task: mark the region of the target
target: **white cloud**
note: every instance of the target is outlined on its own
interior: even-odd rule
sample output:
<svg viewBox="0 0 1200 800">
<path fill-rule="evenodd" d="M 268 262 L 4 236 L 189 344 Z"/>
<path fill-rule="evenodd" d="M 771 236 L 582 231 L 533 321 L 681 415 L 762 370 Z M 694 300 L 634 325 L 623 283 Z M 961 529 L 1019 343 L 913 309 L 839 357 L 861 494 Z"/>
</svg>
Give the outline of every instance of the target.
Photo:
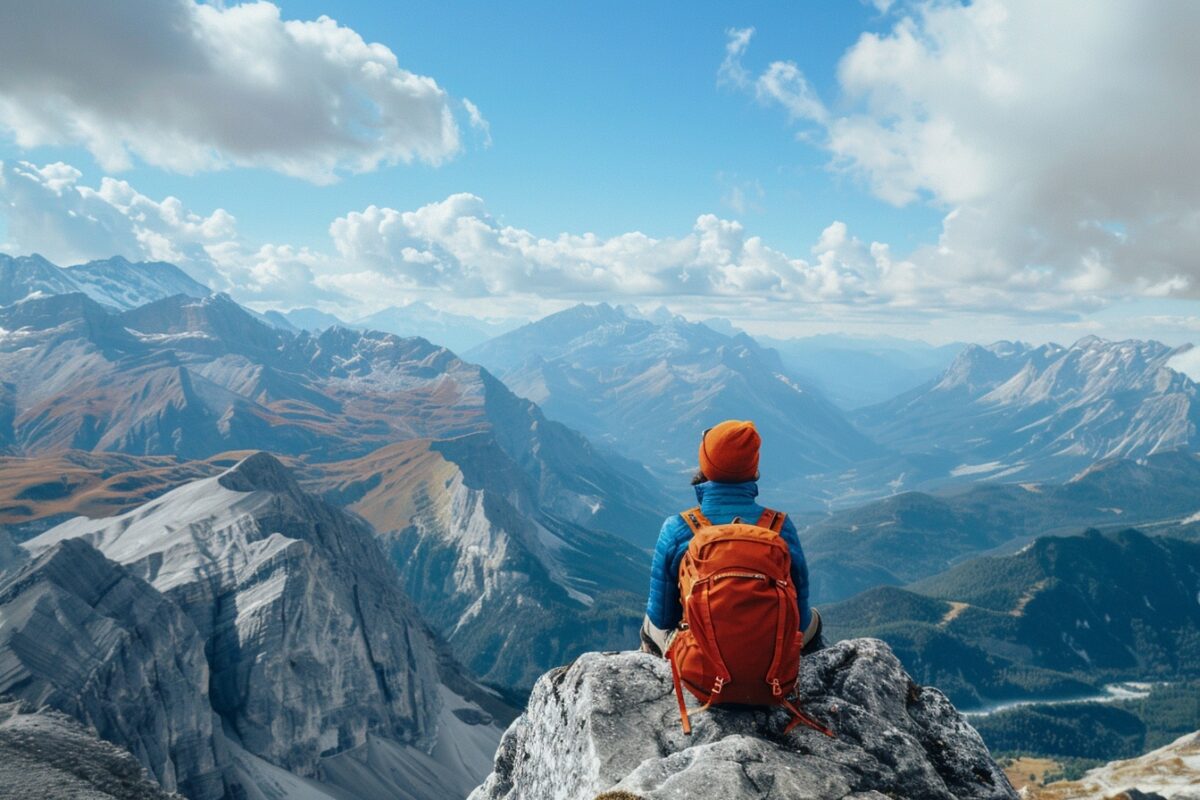
<svg viewBox="0 0 1200 800">
<path fill-rule="evenodd" d="M 636 231 L 604 238 L 591 233 L 562 233 L 548 237 L 495 220 L 480 197 L 461 193 L 407 212 L 374 206 L 336 218 L 329 227 L 332 247 L 327 251 L 277 243 L 247 241 L 227 211 L 195 212 L 177 198 L 152 199 L 124 181 L 104 177 L 96 187 L 85 185 L 78 170 L 61 162 L 40 167 L 24 162 L 0 162 L 0 207 L 9 239 L 0 248 L 15 253 L 38 252 L 63 265 L 120 254 L 131 260 L 163 260 L 175 263 L 203 282 L 257 308 L 320 305 L 353 317 L 413 298 L 497 312 L 506 304 L 543 310 L 569 301 L 611 299 L 682 304 L 709 314 L 749 306 L 758 318 L 792 319 L 801 304 L 808 314 L 934 315 L 948 311 L 984 312 L 1007 307 L 1010 314 L 1064 317 L 1086 305 L 1076 297 L 1066 298 L 1044 271 L 1024 272 L 1019 309 L 1012 306 L 1013 285 L 1000 289 L 985 280 L 965 283 L 927 265 L 945 256 L 897 257 L 887 244 L 858 240 L 842 221 L 830 224 L 805 256 L 786 253 L 749 234 L 741 223 L 704 213 L 681 236 L 654 238 Z"/>
<path fill-rule="evenodd" d="M 216 290 L 228 291 L 249 304 L 281 303 L 285 305 L 347 300 L 337 292 L 317 286 L 317 274 L 332 268 L 328 256 L 303 248 L 281 245 L 247 243 L 240 234 L 233 216 L 219 208 L 206 215 L 189 210 L 177 197 L 155 200 L 137 191 L 129 183 L 105 176 L 97 188 L 81 184 L 81 172 L 68 164 L 56 163 L 40 167 L 20 161 L 0 163 L 0 211 L 6 224 L 8 240 L 0 249 L 17 253 L 39 252 L 53 262 L 66 265 L 119 255 L 134 261 L 159 260 L 176 264 L 198 280 Z"/>
<path fill-rule="evenodd" d="M 833 166 L 860 178 L 873 194 L 897 206 L 924 201 L 948 210 L 941 238 L 909 256 L 924 280 L 944 285 L 949 301 L 989 297 L 1008 308 L 1027 308 L 1029 296 L 1046 306 L 1086 308 L 1121 294 L 1200 297 L 1200 136 L 1199 52 L 1193 34 L 1200 26 L 1200 4 L 1180 0 L 1157 3 L 1014 0 L 978 0 L 972 4 L 924 2 L 904 11 L 887 34 L 865 33 L 842 57 L 838 70 L 839 96 L 830 113 L 793 63 L 777 60 L 753 80 L 740 61 L 750 40 L 728 47 L 719 74 L 743 74 L 742 88 L 785 109 L 792 118 L 820 124 Z"/>
<path fill-rule="evenodd" d="M 206 216 L 188 211 L 178 199 L 171 196 L 157 202 L 133 189 L 128 183 L 105 177 L 97 188 L 80 184 L 81 172 L 62 162 L 41 166 L 19 162 L 0 162 L 0 201 L 3 205 L 8 241 L 5 248 L 18 252 L 39 252 L 54 262 L 67 264 L 117 255 L 136 260 L 163 260 L 178 264 L 208 285 L 223 288 L 209 249 L 236 238 L 236 221 L 221 208 Z"/>
<path fill-rule="evenodd" d="M 653 298 L 698 296 L 735 298 L 746 297 L 804 302 L 861 302 L 870 287 L 853 266 L 833 256 L 811 263 L 768 247 L 759 237 L 747 235 L 741 224 L 708 214 L 699 217 L 690 233 L 676 238 L 655 239 L 635 231 L 605 239 L 589 233 L 542 238 L 526 230 L 497 223 L 477 196 L 462 193 L 409 212 L 372 206 L 333 221 L 329 232 L 346 266 L 346 274 L 329 277 L 327 284 L 346 290 L 369 283 L 366 273 L 375 273 L 395 286 L 410 291 L 445 291 L 461 296 L 533 296 L 582 299 L 610 297 Z"/>
<path fill-rule="evenodd" d="M 718 70 L 718 84 L 730 85 L 736 87 L 746 87 L 750 82 L 750 73 L 743 65 L 741 59 L 751 40 L 755 31 L 752 26 L 744 29 L 731 28 L 726 31 L 728 39 L 726 46 L 726 54 Z"/>
<path fill-rule="evenodd" d="M 384 164 L 419 160 L 436 164 L 459 151 L 459 133 L 449 98 L 434 79 L 401 69 L 393 52 L 324 16 L 314 21 L 282 20 L 279 8 L 270 2 L 204 5 L 188 0 L 126 0 L 122 2 L 81 3 L 70 0 L 42 0 L 8 7 L 0 33 L 4 64 L 0 74 L 0 129 L 8 129 L 21 147 L 78 143 L 88 148 L 109 173 L 129 167 L 134 156 L 154 165 L 187 173 L 233 165 L 264 167 L 319 182 L 331 181 L 338 173 L 370 171 Z M 483 119 L 476 109 L 469 114 L 472 122 Z"/>
<path fill-rule="evenodd" d="M 471 127 L 479 132 L 483 136 L 484 147 L 490 147 L 492 143 L 490 124 L 475 104 L 467 98 L 463 98 L 461 102 L 468 115 L 468 120 Z"/>
<path fill-rule="evenodd" d="M 768 68 L 755 82 L 755 92 L 760 100 L 776 102 L 786 109 L 789 115 L 796 120 L 810 120 L 821 124 L 828 119 L 828 112 L 797 66 L 790 62 L 774 62 Z"/>
</svg>

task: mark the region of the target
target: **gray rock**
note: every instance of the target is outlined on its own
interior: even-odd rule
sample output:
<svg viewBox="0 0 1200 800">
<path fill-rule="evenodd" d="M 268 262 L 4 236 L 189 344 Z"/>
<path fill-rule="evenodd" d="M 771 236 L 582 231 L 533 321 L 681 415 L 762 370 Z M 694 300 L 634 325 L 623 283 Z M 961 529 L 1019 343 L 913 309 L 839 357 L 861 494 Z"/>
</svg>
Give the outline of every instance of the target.
<svg viewBox="0 0 1200 800">
<path fill-rule="evenodd" d="M 208 699 L 209 669 L 204 656 L 204 644 L 192 622 L 173 603 L 82 540 L 67 540 L 50 547 L 24 566 L 0 579 L 0 694 L 9 694 L 37 708 L 50 706 L 93 728 L 101 738 L 124 745 L 164 788 L 182 791 L 195 800 L 220 797 L 225 792 L 220 736 Z"/>
<path fill-rule="evenodd" d="M 219 476 L 189 483 L 121 516 L 102 520 L 72 519 L 25 544 L 35 554 L 69 545 L 93 551 L 89 543 L 151 585 L 192 624 L 211 672 L 201 683 L 230 740 L 253 757 L 302 777 L 343 784 L 348 758 L 330 763 L 339 754 L 368 763 L 373 739 L 401 754 L 387 763 L 434 759 L 422 768 L 471 776 L 463 792 L 485 775 L 500 729 L 484 711 L 485 694 L 464 677 L 454 681 L 455 669 L 399 587 L 397 576 L 367 526 L 302 490 L 285 467 L 268 454 L 258 452 Z M 472 740 L 455 751 L 449 738 L 462 734 Z M 472 726 L 455 712 L 480 722 Z"/>
<path fill-rule="evenodd" d="M 535 687 L 527 711 L 505 732 L 491 777 L 471 795 L 471 800 L 591 800 L 598 797 L 653 800 L 688 797 L 854 799 L 891 797 L 988 800 L 1018 797 L 976 732 L 937 689 L 915 686 L 887 645 L 871 638 L 840 642 L 804 661 L 800 685 L 806 711 L 836 731 L 836 739 L 803 727 L 784 733 L 788 715 L 782 710 L 714 708 L 693 717 L 693 736 L 682 734 L 667 662 L 642 653 L 586 654 L 571 665 L 546 674 Z"/>
<path fill-rule="evenodd" d="M 23 564 L 27 559 L 27 554 L 12 538 L 6 530 L 0 527 L 0 575 L 8 571 L 14 570 Z"/>
<path fill-rule="evenodd" d="M 183 800 L 180 795 L 167 793 L 147 776 L 143 767 L 125 750 L 100 739 L 66 715 L 49 709 L 35 712 L 17 701 L 0 702 L 0 800 L 26 800 L 30 798 L 53 798 L 63 800 Z"/>
</svg>

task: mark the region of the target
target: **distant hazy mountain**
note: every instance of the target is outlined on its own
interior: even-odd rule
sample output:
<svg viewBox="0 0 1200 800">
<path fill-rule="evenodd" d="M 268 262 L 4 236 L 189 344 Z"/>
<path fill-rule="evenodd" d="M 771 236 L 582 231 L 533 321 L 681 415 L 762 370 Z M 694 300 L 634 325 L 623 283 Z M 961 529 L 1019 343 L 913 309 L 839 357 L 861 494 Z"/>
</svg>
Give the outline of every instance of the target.
<svg viewBox="0 0 1200 800">
<path fill-rule="evenodd" d="M 516 327 L 517 323 L 499 322 L 451 313 L 436 309 L 420 301 L 401 306 L 392 306 L 354 321 L 353 327 L 383 331 L 403 336 L 419 336 L 449 348 L 457 353 L 463 353 L 475 346 Z"/>
<path fill-rule="evenodd" d="M 822 610 L 834 636 L 879 636 L 890 643 L 917 682 L 938 685 L 959 705 L 1022 697 L 1060 697 L 1097 692 L 1100 684 L 1114 680 L 1169 680 L 1200 675 L 1200 603 L 1200 543 L 1164 537 L 1148 537 L 1133 530 L 1112 534 L 1041 538 L 1015 555 L 977 558 L 906 589 L 887 587 L 873 589 Z"/>
<path fill-rule="evenodd" d="M 32 295 L 53 295 L 83 291 L 79 284 L 64 270 L 36 254 L 29 256 L 13 257 L 0 253 L 0 306 L 7 305 L 24 299 Z"/>
<path fill-rule="evenodd" d="M 364 455 L 384 445 L 411 438 L 447 438 L 486 431 L 533 482 L 544 511 L 573 522 L 608 529 L 640 542 L 652 539 L 662 513 L 655 484 L 639 466 L 596 453 L 586 439 L 562 425 L 548 421 L 534 404 L 515 396 L 487 372 L 422 339 L 336 328 L 317 334 L 292 335 L 263 324 L 223 294 L 198 300 L 179 295 L 117 315 L 78 293 L 37 299 L 0 309 L 0 450 L 23 455 L 52 454 L 72 449 L 203 458 L 226 451 L 260 449 L 326 462 Z"/>
<path fill-rule="evenodd" d="M 282 312 L 267 312 L 276 315 L 284 320 L 295 329 L 313 332 L 319 332 L 332 327 L 354 327 L 332 314 L 313 308 L 300 308 Z"/>
<path fill-rule="evenodd" d="M 880 403 L 927 382 L 942 373 L 963 349 L 963 344 L 935 346 L 919 341 L 887 337 L 873 338 L 827 334 L 788 339 L 765 336 L 756 337 L 762 344 L 778 351 L 784 365 L 790 372 L 807 380 L 835 404 L 844 409 L 853 409 Z"/>
<path fill-rule="evenodd" d="M 98 303 L 120 310 L 128 310 L 144 304 L 179 294 L 201 297 L 208 295 L 211 290 L 192 279 L 176 266 L 163 262 L 130 262 L 119 256 L 105 260 L 64 268 L 55 265 L 38 255 L 14 258 L 0 253 L 0 306 L 11 304 L 33 296 L 66 294 L 80 291 Z"/>
<path fill-rule="evenodd" d="M 130 749 L 167 789 L 179 788 L 193 798 L 232 796 L 290 796 L 307 785 L 308 796 L 376 797 L 381 790 L 412 798 L 462 797 L 487 770 L 503 724 L 492 715 L 505 706 L 465 678 L 426 629 L 366 526 L 303 491 L 279 461 L 260 452 L 218 476 L 186 484 L 119 518 L 69 521 L 26 543 L 34 558 L 0 583 L 0 616 L 9 622 L 0 632 L 0 693 L 50 705 L 95 728 L 102 737 Z M 316 776 L 338 788 L 326 794 L 300 776 Z"/>
<path fill-rule="evenodd" d="M 984 484 L 935 494 L 906 492 L 853 509 L 839 511 L 801 531 L 810 566 L 813 594 L 817 601 L 839 600 L 879 584 L 902 585 L 939 573 L 961 560 L 997 548 L 1014 550 L 1034 537 L 1050 534 L 1077 534 L 1087 527 L 1124 528 L 1136 525 L 1155 531 L 1179 529 L 1181 523 L 1192 523 L 1200 509 L 1200 455 L 1177 450 L 1138 460 L 1115 460 L 1098 463 L 1065 483 Z"/>
<path fill-rule="evenodd" d="M 1196 445 L 1200 410 L 1195 383 L 1166 364 L 1179 351 L 1154 341 L 1111 342 L 1089 336 L 1068 348 L 1052 344 L 1037 347 L 1004 341 L 987 347 L 968 346 L 938 379 L 887 402 L 857 412 L 852 418 L 880 443 L 907 454 L 926 454 L 938 462 L 945 477 L 970 480 L 1011 476 L 1015 479 L 1065 478 L 1099 459 L 1137 457 Z"/>
<path fill-rule="evenodd" d="M 284 314 L 275 310 L 269 310 L 260 314 L 252 312 L 254 316 L 274 328 L 291 333 L 297 333 L 302 329 L 290 322 Z"/>
<path fill-rule="evenodd" d="M 682 487 L 694 466 L 701 431 L 725 418 L 754 419 L 764 437 L 761 472 L 785 499 L 820 497 L 823 488 L 803 479 L 810 474 L 837 472 L 878 450 L 818 393 L 798 384 L 786 374 L 777 354 L 744 335 L 728 337 L 707 326 L 674 316 L 662 322 L 632 317 L 623 310 L 602 304 L 580 305 L 519 328 L 470 351 L 468 355 L 498 373 L 515 392 L 538 403 L 551 416 L 671 477 Z"/>
<path fill-rule="evenodd" d="M 405 337 L 420 337 L 459 353 L 463 352 L 514 327 L 517 323 L 507 323 L 454 314 L 436 309 L 422 302 L 415 302 L 404 306 L 392 306 L 370 315 L 347 322 L 332 314 L 313 308 L 300 308 L 287 311 L 270 311 L 265 314 L 276 326 L 295 331 L 307 331 L 317 333 L 335 327 L 362 330 L 373 330 Z"/>
</svg>

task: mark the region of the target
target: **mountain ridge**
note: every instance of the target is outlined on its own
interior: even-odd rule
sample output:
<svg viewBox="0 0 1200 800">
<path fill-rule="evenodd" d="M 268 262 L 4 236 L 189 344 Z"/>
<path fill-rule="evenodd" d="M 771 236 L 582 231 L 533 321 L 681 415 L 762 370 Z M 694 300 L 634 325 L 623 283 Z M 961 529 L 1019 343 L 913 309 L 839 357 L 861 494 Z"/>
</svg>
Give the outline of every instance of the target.
<svg viewBox="0 0 1200 800">
<path fill-rule="evenodd" d="M 1196 447 L 1200 413 L 1195 382 L 1167 366 L 1172 358 L 1188 348 L 1171 348 L 1158 342 L 1131 340 L 1112 342 L 1089 335 L 1069 347 L 1053 344 L 1037 346 L 1008 342 L 968 346 L 939 378 L 885 403 L 855 412 L 853 419 L 882 444 L 901 452 L 936 454 L 948 466 L 942 474 L 925 476 L 943 482 L 956 478 L 993 479 L 1016 475 L 1028 480 L 1065 479 L 1094 462 L 1115 457 L 1135 458 L 1185 446 Z"/>
<path fill-rule="evenodd" d="M 212 291 L 193 279 L 175 265 L 165 262 L 131 262 L 120 256 L 64 267 L 57 266 L 38 254 L 16 257 L 0 253 L 0 306 L 10 305 L 35 296 L 67 294 L 81 292 L 100 304 L 119 310 L 126 310 L 177 294 L 187 294 L 194 297 L 203 297 Z"/>
<path fill-rule="evenodd" d="M 225 789 L 189 795 L 218 797 L 235 785 L 315 778 L 354 793 L 373 783 L 396 790 L 419 774 L 465 793 L 473 770 L 485 769 L 487 753 L 500 735 L 492 713 L 504 713 L 505 704 L 467 679 L 415 611 L 367 527 L 303 490 L 289 470 L 267 453 L 255 453 L 216 476 L 185 484 L 118 518 L 69 521 L 25 543 L 35 559 L 7 582 L 10 589 L 28 583 L 20 576 L 46 572 L 42 562 L 64 551 L 89 553 L 176 611 L 195 642 L 200 665 L 212 674 L 183 683 L 206 688 L 209 693 L 172 707 L 200 709 L 222 723 L 211 733 Z M 119 744 L 137 744 L 135 736 L 109 734 Z M 134 660 L 147 670 L 167 653 L 150 660 Z M 413 796 L 432 799 L 443 795 L 417 792 Z M 139 735 L 153 738 L 153 728 Z"/>
</svg>

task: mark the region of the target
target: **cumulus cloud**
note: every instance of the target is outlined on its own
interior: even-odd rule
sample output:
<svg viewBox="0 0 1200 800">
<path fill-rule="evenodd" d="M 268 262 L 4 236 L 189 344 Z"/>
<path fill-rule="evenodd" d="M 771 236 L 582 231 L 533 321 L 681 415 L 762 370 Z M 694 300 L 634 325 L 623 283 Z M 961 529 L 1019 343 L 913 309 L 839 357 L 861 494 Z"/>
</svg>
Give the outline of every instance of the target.
<svg viewBox="0 0 1200 800">
<path fill-rule="evenodd" d="M 926 2 L 903 11 L 887 33 L 865 33 L 844 54 L 838 68 L 839 97 L 826 106 L 791 62 L 776 60 L 754 77 L 742 61 L 750 40 L 732 38 L 719 74 L 742 74 L 741 87 L 822 131 L 817 143 L 831 153 L 831 166 L 856 176 L 876 196 L 897 206 L 923 201 L 947 209 L 941 239 L 909 255 L 924 279 L 953 288 L 948 297 L 994 295 L 997 302 L 1023 306 L 1026 294 L 1084 308 L 1107 295 L 1132 292 L 1148 296 L 1200 296 L 1200 136 L 1200 94 L 1194 89 L 1200 58 L 1192 33 L 1200 27 L 1200 5 L 1182 0 L 1158 3 L 1008 0 L 977 0 L 971 4 Z"/>
<path fill-rule="evenodd" d="M 947 310 L 988 311 L 999 307 L 1006 291 L 985 281 L 961 282 L 926 265 L 936 257 L 897 257 L 886 243 L 861 241 L 843 222 L 833 221 L 804 255 L 783 252 L 748 232 L 740 222 L 705 213 L 678 236 L 657 238 L 635 231 L 609 237 L 567 232 L 548 237 L 497 221 L 479 196 L 463 193 L 408 211 L 370 206 L 335 219 L 329 229 L 331 248 L 320 249 L 246 240 L 233 216 L 221 209 L 198 213 L 173 196 L 155 200 L 121 180 L 104 177 L 96 187 L 84 184 L 80 171 L 62 162 L 42 166 L 18 161 L 0 163 L 0 212 L 9 238 L 0 249 L 15 253 L 39 252 L 62 265 L 120 254 L 131 260 L 165 260 L 176 264 L 202 282 L 256 308 L 319 305 L 353 316 L 417 298 L 444 304 L 511 305 L 544 310 L 555 303 L 620 298 L 631 302 L 674 303 L 716 314 L 750 304 L 757 318 L 791 318 L 800 304 L 813 313 L 929 314 Z M 1066 318 L 1081 305 L 1077 297 L 1068 302 L 1048 273 L 1031 272 L 1025 283 L 1019 313 Z"/>
<path fill-rule="evenodd" d="M 0 162 L 0 200 L 3 204 L 8 239 L 4 248 L 17 252 L 38 252 L 57 263 L 67 264 L 118 255 L 134 260 L 160 260 L 176 263 L 207 284 L 222 289 L 210 250 L 236 238 L 236 221 L 221 208 L 205 216 L 190 211 L 174 196 L 156 201 L 136 191 L 126 182 L 105 177 L 96 188 L 80 184 L 81 171 L 61 162 L 38 167 L 28 162 Z"/>
<path fill-rule="evenodd" d="M 488 212 L 481 197 L 459 193 L 411 212 L 372 206 L 333 221 L 330 231 L 335 247 L 348 268 L 344 274 L 329 277 L 326 284 L 350 291 L 354 285 L 368 285 L 371 273 L 404 290 L 451 292 L 459 296 L 496 296 L 529 295 L 580 299 L 622 296 L 637 298 L 690 297 L 750 297 L 807 302 L 858 302 L 867 300 L 870 288 L 863 275 L 835 256 L 811 262 L 768 247 L 759 237 L 748 235 L 740 223 L 702 214 L 688 234 L 674 238 L 656 239 L 636 231 L 603 239 L 593 234 L 561 234 L 549 239 L 520 228 L 499 224 Z"/>
<path fill-rule="evenodd" d="M 294 304 L 347 301 L 340 293 L 317 286 L 317 274 L 330 269 L 329 257 L 309 249 L 283 245 L 247 243 L 238 231 L 235 218 L 221 208 L 204 215 L 190 210 L 175 196 L 156 201 L 133 188 L 130 183 L 105 176 L 97 187 L 84 185 L 80 170 L 60 162 L 39 167 L 23 161 L 0 162 L 0 210 L 8 235 L 0 250 L 16 253 L 38 252 L 55 263 L 66 265 L 119 255 L 133 261 L 147 260 L 172 262 L 214 290 L 229 291 L 245 302 Z"/>
<path fill-rule="evenodd" d="M 401 69 L 393 52 L 324 16 L 314 21 L 283 20 L 278 7 L 270 2 L 204 5 L 188 0 L 126 0 L 122 2 L 79 3 L 72 0 L 45 0 L 8 7 L 0 33 L 4 67 L 0 72 L 0 129 L 7 129 L 20 146 L 79 144 L 88 148 L 109 173 L 129 167 L 134 155 L 150 164 L 187 173 L 233 165 L 263 167 L 324 183 L 342 172 L 367 172 L 382 165 L 417 160 L 436 164 L 458 152 L 460 143 L 451 100 L 434 79 Z M 473 105 L 467 107 L 472 124 L 480 124 L 482 116 Z"/>
</svg>

